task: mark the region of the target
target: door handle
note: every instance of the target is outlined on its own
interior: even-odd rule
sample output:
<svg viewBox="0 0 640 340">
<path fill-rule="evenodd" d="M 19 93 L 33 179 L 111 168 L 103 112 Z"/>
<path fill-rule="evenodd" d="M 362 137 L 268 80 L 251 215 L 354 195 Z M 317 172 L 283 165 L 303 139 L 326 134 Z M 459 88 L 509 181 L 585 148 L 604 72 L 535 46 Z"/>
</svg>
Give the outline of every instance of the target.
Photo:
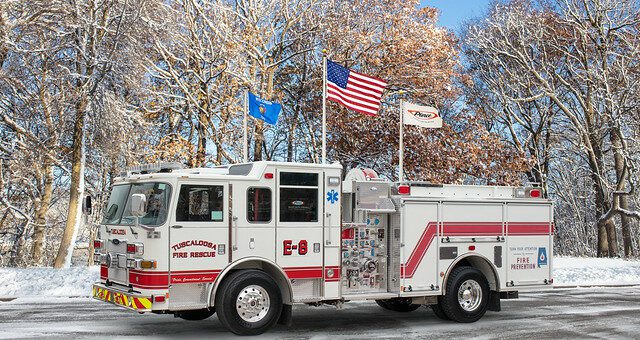
<svg viewBox="0 0 640 340">
<path fill-rule="evenodd" d="M 232 218 L 233 222 L 234 234 L 232 248 L 233 250 L 237 250 L 238 248 L 237 244 L 238 240 L 238 218 L 237 216 L 233 216 Z"/>
<path fill-rule="evenodd" d="M 325 215 L 329 222 L 328 223 L 328 239 L 324 241 L 326 245 L 331 245 L 332 243 L 332 239 L 331 230 L 332 232 L 331 218 L 332 214 L 330 213 L 326 213 Z"/>
<path fill-rule="evenodd" d="M 171 227 L 171 228 L 178 229 L 180 229 L 184 227 L 181 225 L 174 225 L 172 226 Z"/>
</svg>

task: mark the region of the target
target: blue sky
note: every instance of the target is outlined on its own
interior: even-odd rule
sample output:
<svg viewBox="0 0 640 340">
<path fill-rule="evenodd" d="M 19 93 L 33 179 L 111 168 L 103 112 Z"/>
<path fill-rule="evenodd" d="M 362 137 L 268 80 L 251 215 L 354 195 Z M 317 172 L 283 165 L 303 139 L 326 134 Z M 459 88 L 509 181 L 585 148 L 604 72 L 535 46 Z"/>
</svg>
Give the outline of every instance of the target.
<svg viewBox="0 0 640 340">
<path fill-rule="evenodd" d="M 459 29 L 466 20 L 481 16 L 485 13 L 492 0 L 421 0 L 421 4 L 439 9 L 439 25 L 449 28 L 454 32 L 458 32 Z"/>
</svg>

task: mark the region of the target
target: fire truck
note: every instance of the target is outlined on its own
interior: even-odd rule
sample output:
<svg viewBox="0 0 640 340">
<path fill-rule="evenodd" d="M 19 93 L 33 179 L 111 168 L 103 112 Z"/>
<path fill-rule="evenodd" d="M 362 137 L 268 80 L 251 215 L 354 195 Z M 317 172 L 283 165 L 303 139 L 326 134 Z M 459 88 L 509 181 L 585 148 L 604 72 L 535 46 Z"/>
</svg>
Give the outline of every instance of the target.
<svg viewBox="0 0 640 340">
<path fill-rule="evenodd" d="M 536 187 L 447 185 L 413 181 L 393 182 L 379 178 L 371 169 L 352 169 L 344 176 L 341 164 L 308 164 L 260 161 L 219 167 L 184 169 L 173 164 L 146 165 L 131 169 L 115 180 L 94 245 L 94 261 L 100 268 L 100 280 L 91 287 L 94 298 L 141 313 L 170 314 L 188 320 L 203 320 L 216 313 L 222 325 L 240 336 L 261 334 L 277 323 L 291 324 L 292 304 L 302 303 L 311 305 L 330 304 L 339 307 L 347 301 L 372 300 L 386 310 L 408 313 L 422 306 L 429 306 L 437 317 L 464 323 L 478 321 L 488 311 L 499 311 L 501 299 L 517 298 L 520 291 L 552 286 L 553 240 L 553 203 Z"/>
</svg>

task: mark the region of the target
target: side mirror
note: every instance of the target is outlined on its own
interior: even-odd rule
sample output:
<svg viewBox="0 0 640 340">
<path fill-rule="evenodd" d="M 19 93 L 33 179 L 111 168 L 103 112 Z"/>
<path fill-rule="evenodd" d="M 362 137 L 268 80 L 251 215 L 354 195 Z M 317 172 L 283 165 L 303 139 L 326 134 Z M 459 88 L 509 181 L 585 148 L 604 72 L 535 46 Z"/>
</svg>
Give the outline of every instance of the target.
<svg viewBox="0 0 640 340">
<path fill-rule="evenodd" d="M 88 195 L 84 197 L 82 204 L 82 210 L 83 214 L 87 215 L 91 215 L 92 211 L 92 197 Z"/>
<path fill-rule="evenodd" d="M 133 194 L 131 197 L 131 214 L 134 216 L 140 217 L 145 215 L 146 213 L 146 198 L 145 194 Z"/>
</svg>

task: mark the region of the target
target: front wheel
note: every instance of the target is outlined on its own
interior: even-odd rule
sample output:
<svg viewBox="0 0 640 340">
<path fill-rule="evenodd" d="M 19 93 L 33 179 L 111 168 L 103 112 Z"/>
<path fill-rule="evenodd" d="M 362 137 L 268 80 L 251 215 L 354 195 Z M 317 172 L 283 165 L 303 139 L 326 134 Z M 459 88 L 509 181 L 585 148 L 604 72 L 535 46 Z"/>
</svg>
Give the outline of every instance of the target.
<svg viewBox="0 0 640 340">
<path fill-rule="evenodd" d="M 282 309 L 282 298 L 278 287 L 273 279 L 263 271 L 257 270 L 242 270 L 231 274 L 222 283 L 218 290 L 215 304 L 220 322 L 233 333 L 240 335 L 256 335 L 264 333 L 276 323 L 280 316 Z"/>
<path fill-rule="evenodd" d="M 474 322 L 480 319 L 486 312 L 488 304 L 489 292 L 489 286 L 487 281 L 483 274 L 478 269 L 470 267 L 458 267 L 453 270 L 447 283 L 446 288 L 445 295 L 440 297 L 440 305 L 445 315 L 452 320 L 459 322 L 466 323 Z"/>
<path fill-rule="evenodd" d="M 202 309 L 200 310 L 196 310 L 184 311 L 177 313 L 176 312 L 176 316 L 185 320 L 194 321 L 198 321 L 206 319 L 213 315 L 215 313 L 215 309 Z"/>
</svg>

